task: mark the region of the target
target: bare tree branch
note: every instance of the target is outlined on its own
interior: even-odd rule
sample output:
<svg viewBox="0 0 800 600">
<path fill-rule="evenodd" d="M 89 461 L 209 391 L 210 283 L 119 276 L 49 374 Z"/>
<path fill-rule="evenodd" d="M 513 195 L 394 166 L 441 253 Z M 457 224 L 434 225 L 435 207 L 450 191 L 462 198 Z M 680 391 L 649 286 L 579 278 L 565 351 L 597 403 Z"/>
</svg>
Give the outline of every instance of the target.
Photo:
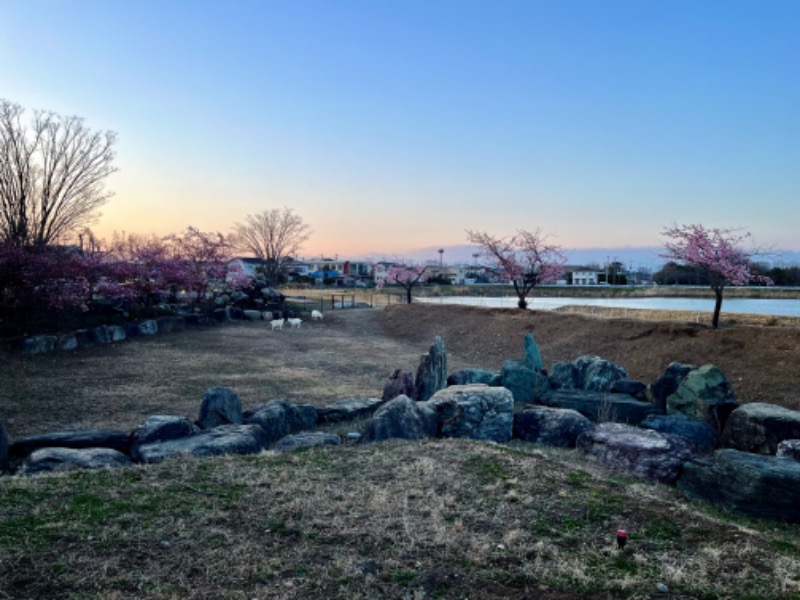
<svg viewBox="0 0 800 600">
<path fill-rule="evenodd" d="M 117 140 L 115 132 L 93 132 L 85 126 L 83 119 L 73 116 L 65 117 L 49 112 L 36 112 L 29 130 L 20 120 L 25 109 L 7 100 L 0 99 L 0 239 L 9 240 L 21 245 L 47 246 L 93 222 L 98 215 L 98 210 L 113 195 L 104 188 L 104 179 L 117 170 L 113 165 L 114 154 L 113 147 Z"/>
</svg>

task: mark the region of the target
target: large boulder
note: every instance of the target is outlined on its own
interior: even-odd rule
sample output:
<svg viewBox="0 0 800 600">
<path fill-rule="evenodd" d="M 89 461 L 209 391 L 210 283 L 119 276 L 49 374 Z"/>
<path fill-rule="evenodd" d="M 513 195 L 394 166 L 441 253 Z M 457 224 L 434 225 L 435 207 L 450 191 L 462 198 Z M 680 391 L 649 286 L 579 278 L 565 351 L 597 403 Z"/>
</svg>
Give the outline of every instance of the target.
<svg viewBox="0 0 800 600">
<path fill-rule="evenodd" d="M 684 415 L 666 415 L 654 414 L 649 416 L 640 423 L 640 427 L 657 431 L 661 433 L 676 435 L 687 440 L 697 452 L 704 454 L 712 453 L 719 445 L 720 436 L 717 431 L 706 422 L 691 418 Z"/>
<path fill-rule="evenodd" d="M 266 448 L 269 442 L 266 432 L 259 425 L 223 425 L 218 427 L 202 431 L 194 436 L 145 444 L 138 447 L 138 456 L 141 461 L 147 463 L 157 463 L 174 455 L 183 454 L 203 457 L 230 454 L 252 454 L 257 453 Z"/>
<path fill-rule="evenodd" d="M 78 341 L 76 335 L 67 333 L 57 336 L 56 347 L 59 351 L 68 351 L 76 349 L 78 346 Z"/>
<path fill-rule="evenodd" d="M 500 375 L 500 385 L 511 391 L 514 401 L 518 403 L 532 403 L 540 401 L 550 393 L 550 383 L 546 375 L 529 367 L 527 361 L 515 360 L 505 360 Z"/>
<path fill-rule="evenodd" d="M 540 351 L 538 346 L 532 334 L 530 333 L 526 333 L 523 340 L 525 359 L 527 366 L 535 371 L 542 371 L 544 367 Z"/>
<path fill-rule="evenodd" d="M 437 413 L 437 431 L 445 437 L 462 437 L 500 442 L 507 442 L 512 436 L 514 399 L 510 391 L 502 387 L 492 387 L 477 385 L 453 386 L 439 391 L 430 399 L 429 404 Z"/>
<path fill-rule="evenodd" d="M 127 338 L 126 336 L 124 328 L 116 325 L 100 325 L 92 330 L 92 333 L 95 343 L 100 344 L 105 344 L 122 341 Z"/>
<path fill-rule="evenodd" d="M 303 432 L 285 437 L 278 441 L 273 449 L 278 452 L 288 452 L 303 448 L 308 448 L 327 445 L 341 445 L 341 440 L 340 436 L 328 432 L 317 431 L 313 432 Z"/>
<path fill-rule="evenodd" d="M 573 389 L 603 392 L 608 390 L 613 382 L 627 377 L 627 371 L 622 367 L 597 356 L 589 355 L 584 355 L 568 363 L 555 363 L 549 380 L 554 389 Z"/>
<path fill-rule="evenodd" d="M 624 394 L 613 394 L 579 390 L 567 390 L 562 389 L 552 391 L 540 400 L 542 404 L 550 407 L 574 410 L 594 421 L 610 421 L 637 425 L 650 415 L 658 412 L 658 408 L 652 403 L 639 401 L 632 397 Z"/>
<path fill-rule="evenodd" d="M 447 386 L 477 384 L 483 384 L 491 386 L 501 386 L 501 376 L 500 372 L 476 368 L 469 368 L 457 371 L 449 375 L 447 379 Z"/>
<path fill-rule="evenodd" d="M 677 390 L 680 384 L 690 372 L 697 368 L 695 365 L 672 362 L 667 367 L 660 377 L 650 384 L 650 390 L 653 400 L 660 408 L 660 412 L 665 414 L 667 410 L 667 398 Z"/>
<path fill-rule="evenodd" d="M 389 401 L 378 409 L 368 427 L 364 437 L 366 441 L 377 442 L 392 438 L 397 438 L 415 440 L 435 437 L 437 433 L 438 416 L 436 410 L 427 402 L 416 402 L 405 395 L 401 395 Z"/>
<path fill-rule="evenodd" d="M 712 457 L 701 458 L 685 463 L 682 475 L 678 481 L 677 486 L 689 499 L 700 499 L 718 505 L 730 511 L 754 517 L 793 522 L 800 522 L 800 462 L 778 457 L 753 454 L 731 449 L 717 450 Z"/>
<path fill-rule="evenodd" d="M 248 309 L 243 311 L 244 316 L 246 320 L 255 321 L 262 319 L 261 311 L 257 310 Z"/>
<path fill-rule="evenodd" d="M 138 330 L 141 335 L 155 335 L 158 331 L 158 323 L 154 320 L 145 320 L 138 324 Z"/>
<path fill-rule="evenodd" d="M 514 414 L 513 425 L 513 437 L 526 441 L 559 447 L 574 448 L 578 437 L 595 426 L 590 420 L 576 411 L 568 409 L 560 409 L 541 406 L 530 406 L 521 411 Z"/>
<path fill-rule="evenodd" d="M 647 386 L 642 382 L 628 378 L 624 378 L 612 382 L 607 391 L 612 394 L 617 393 L 626 394 L 631 396 L 640 401 L 647 401 Z"/>
<path fill-rule="evenodd" d="M 9 441 L 5 431 L 0 423 L 0 472 L 7 471 L 9 470 Z"/>
<path fill-rule="evenodd" d="M 577 448 L 605 466 L 650 480 L 672 484 L 679 476 L 684 463 L 692 458 L 694 454 L 690 444 L 682 438 L 617 423 L 602 423 L 595 428 L 587 431 L 577 439 Z"/>
<path fill-rule="evenodd" d="M 38 449 L 24 459 L 16 474 L 29 475 L 47 472 L 81 469 L 115 468 L 129 465 L 131 461 L 128 456 L 116 450 L 108 448 L 89 448 L 79 449 L 56 447 Z"/>
<path fill-rule="evenodd" d="M 328 406 L 317 409 L 319 422 L 333 423 L 353 420 L 359 418 L 370 416 L 384 403 L 384 400 L 376 398 L 353 398 L 339 401 Z"/>
<path fill-rule="evenodd" d="M 27 338 L 22 341 L 22 351 L 24 354 L 33 355 L 48 353 L 53 352 L 56 346 L 57 338 L 56 336 L 44 335 L 40 335 Z"/>
<path fill-rule="evenodd" d="M 198 427 L 188 418 L 181 416 L 153 415 L 130 434 L 130 454 L 132 459 L 139 462 L 143 461 L 139 449 L 142 445 L 174 440 L 193 436 L 199 432 Z"/>
<path fill-rule="evenodd" d="M 800 461 L 800 439 L 793 439 L 791 440 L 785 440 L 779 443 L 776 453 L 777 457 L 787 458 L 796 461 Z"/>
<path fill-rule="evenodd" d="M 431 347 L 428 354 L 422 356 L 416 373 L 415 384 L 415 399 L 419 401 L 427 401 L 438 391 L 445 388 L 447 379 L 448 365 L 447 355 L 442 337 L 436 336 L 434 343 Z"/>
<path fill-rule="evenodd" d="M 395 369 L 390 376 L 389 381 L 384 388 L 382 396 L 382 400 L 387 401 L 399 396 L 404 395 L 410 398 L 415 399 L 415 390 L 414 377 L 412 373 L 401 369 Z"/>
<path fill-rule="evenodd" d="M 767 403 L 751 403 L 742 406 L 733 411 L 728 418 L 722 437 L 724 446 L 760 454 L 775 454 L 779 443 L 784 440 L 800 439 L 800 412 Z"/>
<path fill-rule="evenodd" d="M 731 385 L 719 369 L 713 365 L 707 364 L 697 369 L 690 371 L 681 382 L 674 393 L 667 397 L 667 414 L 682 414 L 696 419 L 705 420 L 719 431 L 723 431 L 727 420 L 731 412 L 739 406 L 735 398 Z"/>
<path fill-rule="evenodd" d="M 93 429 L 91 430 L 68 430 L 26 437 L 15 441 L 9 448 L 10 457 L 23 458 L 40 449 L 57 447 L 74 449 L 97 448 L 110 448 L 126 454 L 129 449 L 129 437 L 127 433 L 113 429 Z"/>
<path fill-rule="evenodd" d="M 272 443 L 288 435 L 301 431 L 311 429 L 316 425 L 318 413 L 317 408 L 311 405 L 296 405 L 285 399 L 274 399 L 265 405 L 244 413 L 244 422 L 248 424 L 255 424 L 261 426 L 266 433 L 269 441 L 268 443 Z"/>
<path fill-rule="evenodd" d="M 214 387 L 207 390 L 202 402 L 197 425 L 204 429 L 211 429 L 223 425 L 243 423 L 243 416 L 240 398 L 235 391 L 227 387 Z"/>
</svg>

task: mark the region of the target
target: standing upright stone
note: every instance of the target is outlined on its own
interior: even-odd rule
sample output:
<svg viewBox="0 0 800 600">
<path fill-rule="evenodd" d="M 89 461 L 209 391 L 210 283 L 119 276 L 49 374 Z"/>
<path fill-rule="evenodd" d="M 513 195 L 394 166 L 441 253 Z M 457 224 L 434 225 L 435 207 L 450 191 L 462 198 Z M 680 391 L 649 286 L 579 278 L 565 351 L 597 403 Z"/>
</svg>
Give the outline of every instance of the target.
<svg viewBox="0 0 800 600">
<path fill-rule="evenodd" d="M 1 424 L 0 426 L 0 472 L 9 470 L 9 461 L 8 448 L 9 444 L 7 436 Z"/>
<path fill-rule="evenodd" d="M 415 390 L 414 377 L 412 373 L 401 369 L 395 369 L 384 388 L 382 396 L 382 400 L 387 401 L 403 395 L 415 400 Z"/>
<path fill-rule="evenodd" d="M 438 391 L 446 387 L 447 375 L 448 368 L 447 363 L 447 356 L 442 338 L 440 336 L 436 336 L 434 344 L 432 345 L 428 354 L 422 356 L 416 375 L 415 384 L 415 396 L 417 401 L 427 401 Z"/>
<path fill-rule="evenodd" d="M 675 392 L 688 374 L 697 368 L 695 365 L 672 362 L 667 367 L 660 377 L 650 384 L 650 389 L 653 400 L 660 409 L 662 414 L 665 414 L 667 410 L 667 398 Z"/>
<path fill-rule="evenodd" d="M 207 390 L 201 406 L 198 424 L 202 429 L 210 429 L 221 425 L 238 424 L 243 424 L 243 416 L 241 402 L 235 391 L 227 387 L 214 387 Z"/>
<path fill-rule="evenodd" d="M 536 342 L 531 333 L 526 333 L 524 337 L 524 346 L 525 360 L 529 368 L 535 371 L 541 371 L 544 367 L 540 351 Z"/>
</svg>

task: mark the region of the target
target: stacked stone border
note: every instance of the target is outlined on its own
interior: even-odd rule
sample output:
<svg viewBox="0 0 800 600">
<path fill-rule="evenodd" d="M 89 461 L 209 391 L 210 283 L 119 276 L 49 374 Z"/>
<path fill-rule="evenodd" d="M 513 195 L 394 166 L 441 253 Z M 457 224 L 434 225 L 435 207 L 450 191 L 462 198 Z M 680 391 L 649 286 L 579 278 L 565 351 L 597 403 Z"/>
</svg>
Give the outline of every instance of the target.
<svg viewBox="0 0 800 600">
<path fill-rule="evenodd" d="M 554 363 L 551 374 L 546 371 L 533 336 L 525 334 L 523 358 L 506 360 L 501 370 L 468 369 L 449 374 L 443 339 L 437 337 L 429 352 L 423 355 L 415 375 L 397 368 L 391 375 L 381 398 L 349 398 L 321 408 L 279 399 L 245 410 L 234 389 L 214 387 L 206 392 L 195 422 L 184 416 L 153 415 L 132 432 L 105 429 L 56 432 L 9 441 L 0 425 L 0 471 L 18 476 L 82 468 L 120 467 L 133 463 L 156 464 L 176 455 L 210 456 L 226 454 L 252 454 L 267 450 L 282 452 L 313 446 L 380 442 L 388 439 L 465 438 L 505 443 L 512 439 L 576 449 L 609 468 L 678 487 L 689 499 L 702 499 L 739 514 L 800 523 L 800 412 L 767 403 L 739 405 L 725 376 L 713 365 L 670 364 L 659 378 L 648 384 L 629 379 L 624 368 L 596 356 L 582 356 L 568 363 Z M 349 422 L 354 430 L 343 436 L 325 430 L 328 425 Z M 159 331 L 162 320 L 137 324 L 138 334 L 149 335 L 140 329 Z"/>
</svg>

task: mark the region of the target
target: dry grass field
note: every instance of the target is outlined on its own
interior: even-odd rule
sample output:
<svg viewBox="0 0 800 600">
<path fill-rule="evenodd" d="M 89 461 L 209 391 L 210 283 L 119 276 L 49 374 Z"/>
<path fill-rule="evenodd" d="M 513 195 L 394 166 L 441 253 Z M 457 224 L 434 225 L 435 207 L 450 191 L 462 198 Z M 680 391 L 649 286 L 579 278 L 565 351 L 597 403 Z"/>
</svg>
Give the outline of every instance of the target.
<svg viewBox="0 0 800 600">
<path fill-rule="evenodd" d="M 516 442 L 507 446 L 462 440 L 337 447 L 282 455 L 266 452 L 256 456 L 173 460 L 160 465 L 22 478 L 0 477 L 0 598 L 353 598 L 443 598 L 568 600 L 573 598 L 790 599 L 800 598 L 800 527 L 734 517 L 706 504 L 688 502 L 674 488 L 646 483 L 602 469 L 573 453 Z M 521 356 L 523 333 L 533 331 L 547 364 L 591 352 L 621 363 L 647 382 L 673 360 L 716 363 L 730 376 L 742 401 L 771 399 L 797 408 L 798 328 L 733 326 L 715 332 L 696 324 L 417 305 L 328 312 L 323 323 L 304 323 L 302 329 L 271 332 L 267 323 L 238 323 L 44 357 L 2 356 L 0 419 L 12 438 L 69 427 L 134 427 L 151 413 L 196 415 L 205 389 L 215 385 L 232 386 L 248 407 L 279 397 L 318 404 L 355 396 L 378 396 L 393 368 L 414 369 L 436 334 L 444 336 L 452 370 L 468 366 L 498 368 L 504 358 Z M 625 551 L 616 550 L 613 534 L 622 526 L 631 537 Z M 658 592 L 658 584 L 669 586 L 669 596 Z"/>
</svg>

